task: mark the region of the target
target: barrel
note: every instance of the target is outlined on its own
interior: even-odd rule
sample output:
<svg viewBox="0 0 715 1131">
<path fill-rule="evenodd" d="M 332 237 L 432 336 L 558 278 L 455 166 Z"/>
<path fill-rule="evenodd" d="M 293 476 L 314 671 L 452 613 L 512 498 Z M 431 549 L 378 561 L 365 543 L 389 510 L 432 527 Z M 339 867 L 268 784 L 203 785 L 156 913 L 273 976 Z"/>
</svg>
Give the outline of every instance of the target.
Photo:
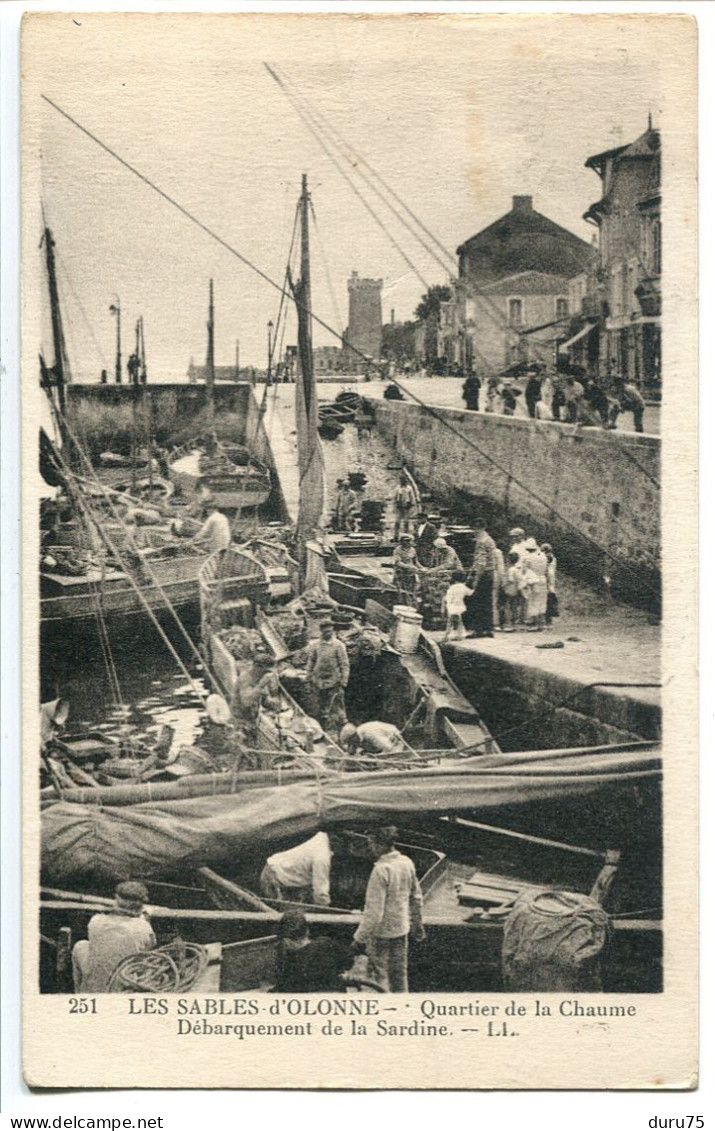
<svg viewBox="0 0 715 1131">
<path fill-rule="evenodd" d="M 400 653 L 412 653 L 417 650 L 423 617 L 412 606 L 394 605 L 392 611 L 395 619 L 390 638 L 391 645 Z"/>
</svg>

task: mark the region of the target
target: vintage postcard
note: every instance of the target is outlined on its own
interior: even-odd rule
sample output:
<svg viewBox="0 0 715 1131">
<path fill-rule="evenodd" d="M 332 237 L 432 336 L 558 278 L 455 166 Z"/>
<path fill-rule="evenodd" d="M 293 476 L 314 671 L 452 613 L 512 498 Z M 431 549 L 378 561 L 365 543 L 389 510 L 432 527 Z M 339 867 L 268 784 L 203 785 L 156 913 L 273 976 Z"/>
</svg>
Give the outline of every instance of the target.
<svg viewBox="0 0 715 1131">
<path fill-rule="evenodd" d="M 532 1088 L 687 1089 L 697 1086 L 697 472 L 697 22 L 685 14 L 393 14 L 379 13 L 29 13 L 22 31 L 24 1032 L 25 1080 L 34 1087 Z"/>
</svg>

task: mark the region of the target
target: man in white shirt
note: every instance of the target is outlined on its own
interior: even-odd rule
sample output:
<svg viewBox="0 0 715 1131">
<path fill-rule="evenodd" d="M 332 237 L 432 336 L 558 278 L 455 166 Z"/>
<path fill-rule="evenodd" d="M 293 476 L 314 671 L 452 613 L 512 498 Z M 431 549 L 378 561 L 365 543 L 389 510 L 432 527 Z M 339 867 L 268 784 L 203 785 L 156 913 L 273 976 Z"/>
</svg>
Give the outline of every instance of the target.
<svg viewBox="0 0 715 1131">
<path fill-rule="evenodd" d="M 214 553 L 228 548 L 231 541 L 231 528 L 228 518 L 213 504 L 210 513 L 201 529 L 194 537 L 193 542 L 205 544 L 208 553 Z"/>
<path fill-rule="evenodd" d="M 408 937 L 419 942 L 425 938 L 422 916 L 423 898 L 413 862 L 395 848 L 397 832 L 393 826 L 387 826 L 373 831 L 368 837 L 368 844 L 376 860 L 367 887 L 363 915 L 354 937 L 354 943 L 357 947 L 364 945 L 370 961 L 371 975 L 389 992 L 408 992 Z"/>
<path fill-rule="evenodd" d="M 156 946 L 156 940 L 145 907 L 148 897 L 147 890 L 143 884 L 125 880 L 117 886 L 115 893 L 115 906 L 107 911 L 93 915 L 88 923 L 88 939 L 76 942 L 72 954 L 72 963 L 75 991 L 82 994 L 108 993 L 111 976 L 122 961 L 129 956 L 151 950 Z"/>
<path fill-rule="evenodd" d="M 276 900 L 315 904 L 325 906 L 330 906 L 330 872 L 335 840 L 329 833 L 321 831 L 307 841 L 283 852 L 276 853 L 268 858 L 261 874 L 260 881 L 262 894 L 268 898 Z"/>
</svg>

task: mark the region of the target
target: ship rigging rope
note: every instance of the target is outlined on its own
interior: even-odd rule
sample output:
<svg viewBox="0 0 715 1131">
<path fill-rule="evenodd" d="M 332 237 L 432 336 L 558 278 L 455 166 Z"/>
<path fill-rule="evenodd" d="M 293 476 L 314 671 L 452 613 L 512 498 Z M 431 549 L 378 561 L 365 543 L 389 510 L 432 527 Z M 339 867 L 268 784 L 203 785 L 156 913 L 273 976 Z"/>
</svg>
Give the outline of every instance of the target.
<svg viewBox="0 0 715 1131">
<path fill-rule="evenodd" d="M 97 338 L 91 323 L 73 285 L 70 275 L 62 260 L 59 260 L 59 269 L 86 326 L 96 350 L 99 358 L 105 368 L 109 370 L 110 366 L 105 354 L 98 342 Z"/>
<path fill-rule="evenodd" d="M 321 146 L 320 130 L 331 136 L 331 141 L 353 173 L 357 174 L 390 210 L 407 230 L 444 271 L 451 277 L 454 272 L 454 264 L 452 255 L 418 218 L 415 214 L 358 151 L 341 136 L 330 120 L 315 107 L 306 96 L 296 90 L 290 91 L 288 80 L 264 62 L 266 68 L 304 121 Z M 471 280 L 463 279 L 462 284 L 473 295 L 479 296 L 487 307 L 487 314 L 508 334 L 520 341 L 522 334 L 510 324 L 506 315 L 491 297 Z M 410 217 L 430 238 L 443 255 L 438 255 L 422 238 L 415 229 L 375 185 L 370 182 L 366 175 L 358 166 L 358 162 L 362 162 L 372 175 L 387 190 Z M 544 344 L 535 339 L 531 346 L 543 356 Z M 473 343 L 480 360 L 486 365 L 486 360 Z M 352 191 L 357 191 L 351 183 Z"/>
<path fill-rule="evenodd" d="M 433 408 L 425 403 L 412 391 L 393 379 L 393 383 L 411 398 L 465 444 L 474 450 L 532 498 L 621 568 L 638 579 L 640 585 L 650 590 L 654 595 L 659 596 L 658 590 L 649 582 L 644 583 L 633 567 L 594 539 L 510 472 L 472 440 L 463 434 Z M 62 116 L 118 162 L 132 173 L 236 258 L 277 291 L 285 293 L 286 287 L 282 286 L 171 196 L 47 96 L 43 93 L 42 98 Z M 292 294 L 297 306 L 305 311 L 313 321 L 325 329 L 341 342 L 343 335 L 306 307 L 298 297 Z M 350 348 L 369 365 L 373 361 L 355 346 Z"/>
<path fill-rule="evenodd" d="M 310 212 L 312 216 L 315 233 L 322 265 L 325 273 L 328 288 L 331 300 L 332 310 L 336 325 L 345 324 L 339 312 L 337 299 L 330 272 L 327 258 L 324 246 L 318 226 L 316 213 L 311 199 L 310 204 Z"/>
<path fill-rule="evenodd" d="M 419 279 L 425 288 L 429 291 L 429 284 L 420 271 L 392 235 L 357 185 L 351 180 L 350 176 L 342 167 L 324 139 L 313 127 L 304 111 L 292 97 L 288 95 L 298 114 L 308 127 L 322 149 L 336 170 L 347 183 L 391 244 L 410 269 Z M 266 64 L 263 64 L 280 84 L 277 78 Z"/>
<path fill-rule="evenodd" d="M 102 604 L 102 584 L 89 580 L 89 586 L 102 656 L 112 697 L 117 706 L 124 705 L 121 689 L 107 629 Z M 97 526 L 95 519 L 80 491 L 76 489 L 71 468 L 69 468 L 60 450 L 58 450 L 57 455 L 66 472 L 65 482 L 83 519 L 88 532 Z M 50 396 L 50 404 L 54 411 L 54 403 Z M 97 532 L 101 543 L 101 533 Z"/>
<path fill-rule="evenodd" d="M 149 604 L 141 588 L 134 577 L 130 566 L 123 557 L 106 530 L 99 528 L 102 537 L 123 568 L 131 585 L 162 640 L 181 670 L 190 685 L 195 688 L 204 700 L 209 696 L 207 691 L 199 689 L 197 680 L 191 676 L 183 661 L 176 651 Z M 177 613 L 147 561 L 143 560 L 143 564 L 150 578 L 177 625 L 181 634 L 188 644 L 193 655 L 202 666 L 216 693 L 223 697 L 220 687 L 208 666 L 204 665 L 203 658 L 182 623 Z M 101 487 L 101 482 L 76 436 L 65 417 L 64 426 L 80 457 L 88 468 L 89 478 Z M 132 548 L 137 551 L 136 543 L 115 506 L 110 495 L 107 495 L 109 507 L 116 519 L 122 527 Z M 67 471 L 72 473 L 60 451 L 60 457 Z"/>
</svg>

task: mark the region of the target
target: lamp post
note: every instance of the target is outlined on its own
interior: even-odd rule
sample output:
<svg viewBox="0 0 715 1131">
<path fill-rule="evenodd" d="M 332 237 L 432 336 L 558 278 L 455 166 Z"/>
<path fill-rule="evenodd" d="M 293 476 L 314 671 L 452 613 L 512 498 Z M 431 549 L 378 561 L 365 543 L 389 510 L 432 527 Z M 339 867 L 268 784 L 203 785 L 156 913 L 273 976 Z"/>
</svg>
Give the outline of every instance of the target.
<svg viewBox="0 0 715 1131">
<path fill-rule="evenodd" d="M 266 385 L 272 385 L 272 334 L 274 325 L 271 319 L 267 324 L 268 344 L 268 363 Z"/>
<path fill-rule="evenodd" d="M 117 324 L 116 352 L 115 369 L 115 382 L 121 384 L 122 379 L 121 360 L 121 305 L 119 297 L 115 295 L 115 302 L 110 305 L 109 309 L 112 314 L 116 316 Z"/>
</svg>

